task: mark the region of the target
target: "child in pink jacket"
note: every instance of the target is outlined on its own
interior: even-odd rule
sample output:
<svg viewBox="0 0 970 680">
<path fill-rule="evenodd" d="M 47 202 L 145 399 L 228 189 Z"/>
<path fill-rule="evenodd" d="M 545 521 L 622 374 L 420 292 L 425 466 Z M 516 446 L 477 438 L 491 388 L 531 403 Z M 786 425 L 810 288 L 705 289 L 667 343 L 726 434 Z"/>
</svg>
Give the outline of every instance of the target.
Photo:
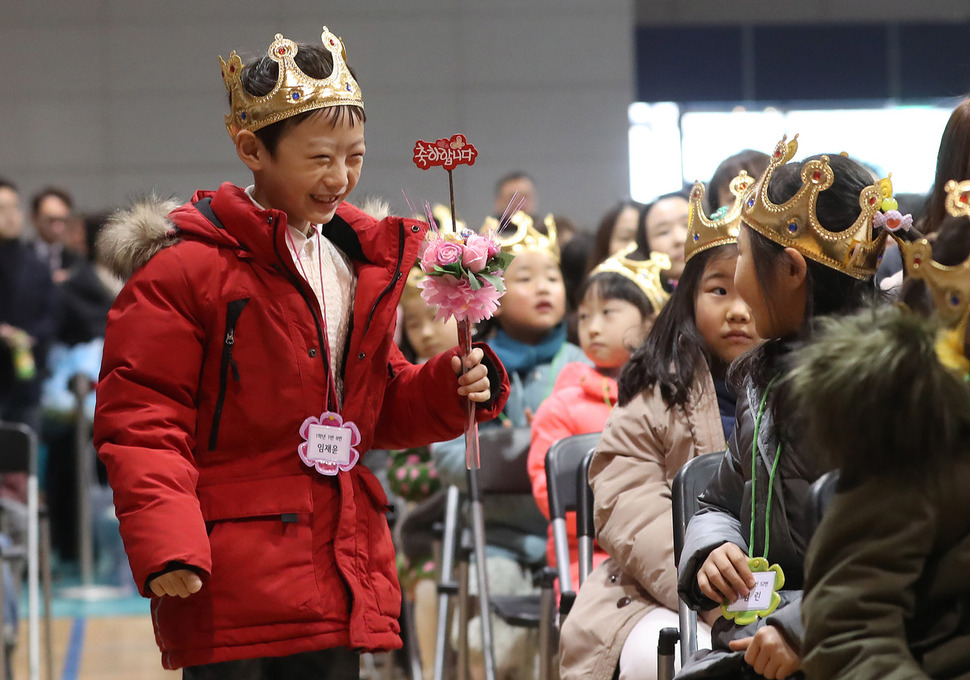
<svg viewBox="0 0 970 680">
<path fill-rule="evenodd" d="M 592 271 L 580 293 L 578 312 L 578 334 L 581 347 L 593 366 L 578 362 L 567 364 L 559 374 L 552 392 L 537 411 L 532 424 L 532 441 L 529 453 L 528 468 L 536 501 L 545 516 L 550 517 L 545 464 L 546 454 L 553 443 L 569 436 L 602 431 L 617 398 L 617 377 L 632 353 L 643 341 L 668 296 L 661 285 L 660 270 L 670 263 L 663 255 L 641 261 L 627 259 L 631 246 L 605 262 Z M 570 513 L 567 524 L 571 555 L 576 554 L 577 531 L 574 513 Z M 550 525 L 547 554 L 550 567 L 555 565 L 555 552 Z M 579 564 L 574 560 L 570 566 L 573 583 L 578 584 Z M 597 547 L 594 556 L 594 567 L 609 556 Z"/>
</svg>

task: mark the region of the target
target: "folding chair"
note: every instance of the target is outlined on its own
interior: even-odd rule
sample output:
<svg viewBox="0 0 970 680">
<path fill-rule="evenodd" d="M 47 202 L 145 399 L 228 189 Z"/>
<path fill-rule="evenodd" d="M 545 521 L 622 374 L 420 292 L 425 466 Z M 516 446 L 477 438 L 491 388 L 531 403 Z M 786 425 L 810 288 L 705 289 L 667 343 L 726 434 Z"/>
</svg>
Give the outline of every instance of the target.
<svg viewBox="0 0 970 680">
<path fill-rule="evenodd" d="M 705 490 L 723 458 L 723 452 L 698 456 L 685 463 L 677 473 L 672 484 L 673 538 L 675 565 L 679 566 L 680 559 L 683 548 L 687 524 L 699 508 L 698 496 Z M 689 657 L 697 651 L 697 614 L 681 600 L 679 604 L 681 665 L 685 664 Z M 673 659 L 672 654 L 668 659 L 672 665 Z"/>
<path fill-rule="evenodd" d="M 580 492 L 577 475 L 583 468 L 584 459 L 595 447 L 600 437 L 601 432 L 566 437 L 556 442 L 549 448 L 545 461 L 550 517 L 552 526 L 560 594 L 560 613 L 563 618 L 570 610 L 576 596 L 571 579 L 569 546 L 567 530 L 567 512 L 578 512 Z M 552 631 L 552 623 L 550 619 L 548 627 Z M 583 556 L 579 556 L 579 562 L 583 563 Z"/>
<path fill-rule="evenodd" d="M 830 471 L 818 478 L 810 487 L 807 502 L 809 504 L 807 517 L 809 518 L 812 534 L 817 528 L 828 505 L 836 491 L 839 475 L 837 471 Z"/>
<path fill-rule="evenodd" d="M 0 422 L 0 474 L 23 472 L 28 473 L 27 526 L 27 546 L 26 553 L 16 548 L 2 550 L 0 557 L 3 561 L 18 561 L 26 559 L 28 576 L 28 644 L 29 678 L 33 680 L 39 679 L 40 667 L 39 623 L 39 574 L 43 577 L 45 644 L 45 657 L 48 679 L 53 678 L 53 667 L 51 611 L 50 537 L 48 515 L 39 508 L 38 469 L 38 446 L 36 434 L 27 425 Z M 6 668 L 5 644 L 0 644 L 0 669 Z M 0 587 L 0 632 L 3 628 L 3 589 Z"/>
<path fill-rule="evenodd" d="M 589 482 L 589 472 L 595 451 L 591 449 L 585 456 L 578 472 L 576 481 L 577 491 L 577 523 L 578 553 L 580 569 L 579 576 L 579 588 L 586 581 L 593 569 L 593 549 L 595 536 L 594 513 L 594 498 Z"/>
<path fill-rule="evenodd" d="M 450 602 L 452 597 L 457 597 L 458 623 L 458 678 L 467 677 L 467 624 L 470 617 L 468 575 L 471 556 L 475 556 L 478 587 L 478 607 L 481 617 L 486 680 L 494 680 L 494 662 L 489 611 L 513 626 L 539 628 L 541 596 L 489 596 L 485 555 L 485 535 L 483 513 L 483 498 L 489 496 L 532 494 L 527 468 L 527 458 L 531 440 L 531 431 L 529 427 L 509 428 L 494 427 L 483 430 L 479 433 L 482 468 L 468 471 L 468 498 L 470 510 L 470 527 L 462 521 L 458 492 L 454 487 L 448 489 L 443 537 L 435 661 L 435 680 L 441 680 L 444 676 L 450 626 Z M 457 581 L 453 573 L 456 563 L 459 571 Z"/>
</svg>

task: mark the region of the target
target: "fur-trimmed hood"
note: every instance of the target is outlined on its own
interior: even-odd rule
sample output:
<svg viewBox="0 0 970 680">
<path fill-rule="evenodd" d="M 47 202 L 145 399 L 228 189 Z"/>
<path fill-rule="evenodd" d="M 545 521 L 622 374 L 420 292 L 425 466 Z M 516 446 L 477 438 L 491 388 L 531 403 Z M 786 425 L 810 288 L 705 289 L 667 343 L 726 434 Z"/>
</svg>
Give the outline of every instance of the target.
<svg viewBox="0 0 970 680">
<path fill-rule="evenodd" d="M 811 343 L 793 353 L 794 369 L 788 377 L 809 446 L 832 467 L 840 468 L 848 485 L 879 473 L 924 475 L 934 463 L 959 454 L 967 447 L 965 438 L 970 429 L 970 390 L 967 382 L 940 363 L 936 350 L 937 324 L 898 306 L 884 306 L 847 317 L 825 319 Z"/>
<path fill-rule="evenodd" d="M 179 242 L 180 238 L 176 227 L 167 216 L 181 204 L 176 201 L 151 195 L 128 208 L 119 210 L 112 215 L 99 234 L 96 246 L 100 260 L 118 277 L 126 279 L 136 270 L 164 248 Z"/>
<path fill-rule="evenodd" d="M 181 203 L 173 199 L 163 199 L 155 195 L 151 195 L 136 202 L 129 208 L 116 211 L 110 218 L 99 235 L 96 246 L 100 259 L 111 272 L 123 280 L 128 278 L 162 249 L 179 243 L 184 235 L 189 234 L 199 240 L 205 240 L 224 247 L 239 248 L 240 244 L 228 233 L 204 222 L 198 225 L 182 223 L 178 226 L 170 219 L 171 213 L 180 207 Z M 381 220 L 389 215 L 389 204 L 378 197 L 365 197 L 360 211 L 376 220 Z"/>
</svg>

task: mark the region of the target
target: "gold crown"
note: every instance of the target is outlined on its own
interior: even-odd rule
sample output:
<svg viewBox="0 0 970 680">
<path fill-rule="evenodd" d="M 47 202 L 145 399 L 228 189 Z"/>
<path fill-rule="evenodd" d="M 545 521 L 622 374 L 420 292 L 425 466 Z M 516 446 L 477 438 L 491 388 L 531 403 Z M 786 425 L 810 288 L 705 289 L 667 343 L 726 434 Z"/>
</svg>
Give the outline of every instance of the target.
<svg viewBox="0 0 970 680">
<path fill-rule="evenodd" d="M 805 162 L 801 170 L 802 188 L 791 198 L 782 205 L 773 204 L 768 197 L 768 187 L 775 170 L 792 159 L 797 149 L 797 136 L 787 144 L 784 136 L 776 147 L 765 173 L 758 179 L 744 203 L 742 210 L 742 221 L 762 235 L 783 246 L 795 248 L 804 256 L 860 280 L 872 277 L 880 262 L 886 237 L 884 230 L 873 240 L 873 218 L 884 198 L 878 182 L 863 189 L 859 197 L 861 213 L 854 223 L 844 231 L 831 232 L 819 223 L 816 213 L 816 204 L 819 194 L 830 187 L 834 180 L 834 170 L 830 167 L 828 156 Z"/>
<path fill-rule="evenodd" d="M 904 260 L 906 273 L 911 278 L 924 280 L 932 295 L 937 312 L 945 327 L 961 329 L 965 326 L 970 308 L 970 256 L 961 264 L 950 266 L 943 265 L 932 259 L 932 244 L 926 239 L 910 242 L 897 238 Z M 970 180 L 959 182 L 951 180 L 945 186 L 947 196 L 945 204 L 947 212 L 954 217 L 970 217 Z"/>
<path fill-rule="evenodd" d="M 659 312 L 671 295 L 662 287 L 661 270 L 670 270 L 671 264 L 669 256 L 653 250 L 648 260 L 636 260 L 626 257 L 636 250 L 636 244 L 632 243 L 594 268 L 590 273 L 590 277 L 600 273 L 617 273 L 631 280 L 643 291 L 653 308 L 655 313 Z"/>
<path fill-rule="evenodd" d="M 346 54 L 342 42 L 324 26 L 321 38 L 323 45 L 332 55 L 333 69 L 330 76 L 321 80 L 309 77 L 295 64 L 294 57 L 298 51 L 297 44 L 277 33 L 267 52 L 268 57 L 279 64 L 279 73 L 275 87 L 266 96 L 256 97 L 246 92 L 240 80 L 243 64 L 234 50 L 226 63 L 220 55 L 223 81 L 230 96 L 230 114 L 225 117 L 227 130 L 232 138 L 242 129 L 254 131 L 292 116 L 316 109 L 347 105 L 363 107 L 361 91 L 346 64 Z"/>
<path fill-rule="evenodd" d="M 687 236 L 685 244 L 685 263 L 695 254 L 714 247 L 737 242 L 740 227 L 742 206 L 754 180 L 743 170 L 731 182 L 729 187 L 736 200 L 732 206 L 723 206 L 708 219 L 703 208 L 703 199 L 706 191 L 703 183 L 696 181 L 691 191 Z"/>
<path fill-rule="evenodd" d="M 500 233 L 499 229 L 500 225 L 498 220 L 492 217 L 486 218 L 481 231 L 490 231 L 495 233 L 503 249 L 515 255 L 530 250 L 550 253 L 558 263 L 560 256 L 556 225 L 552 214 L 548 214 L 543 222 L 547 230 L 547 234 L 543 234 L 535 228 L 533 218 L 523 211 L 517 211 L 509 219 L 509 223 L 515 226 L 515 231 L 511 235 Z"/>
<path fill-rule="evenodd" d="M 402 302 L 412 299 L 416 296 L 420 296 L 420 289 L 417 285 L 426 278 L 425 273 L 421 270 L 419 266 L 415 266 L 410 269 L 407 277 L 404 290 L 402 294 Z"/>
</svg>

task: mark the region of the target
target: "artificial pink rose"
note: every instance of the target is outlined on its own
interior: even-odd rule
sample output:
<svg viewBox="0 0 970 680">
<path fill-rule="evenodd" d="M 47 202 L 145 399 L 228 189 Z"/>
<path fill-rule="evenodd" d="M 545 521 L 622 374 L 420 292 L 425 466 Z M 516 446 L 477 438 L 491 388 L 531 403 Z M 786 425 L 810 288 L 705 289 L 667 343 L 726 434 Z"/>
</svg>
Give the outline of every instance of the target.
<svg viewBox="0 0 970 680">
<path fill-rule="evenodd" d="M 474 274 L 485 268 L 489 255 L 489 240 L 475 233 L 468 235 L 462 256 L 462 265 Z"/>
<path fill-rule="evenodd" d="M 501 244 L 496 237 L 494 232 L 490 231 L 487 235 L 488 247 L 488 257 L 491 258 L 495 256 L 501 252 Z"/>
<path fill-rule="evenodd" d="M 436 264 L 442 267 L 460 262 L 462 255 L 462 247 L 455 243 L 448 241 L 442 241 L 440 246 L 436 252 Z"/>
<path fill-rule="evenodd" d="M 443 242 L 440 238 L 434 238 L 426 242 L 424 250 L 420 262 L 420 266 L 423 272 L 427 274 L 434 272 L 437 261 L 437 252 Z"/>
</svg>

